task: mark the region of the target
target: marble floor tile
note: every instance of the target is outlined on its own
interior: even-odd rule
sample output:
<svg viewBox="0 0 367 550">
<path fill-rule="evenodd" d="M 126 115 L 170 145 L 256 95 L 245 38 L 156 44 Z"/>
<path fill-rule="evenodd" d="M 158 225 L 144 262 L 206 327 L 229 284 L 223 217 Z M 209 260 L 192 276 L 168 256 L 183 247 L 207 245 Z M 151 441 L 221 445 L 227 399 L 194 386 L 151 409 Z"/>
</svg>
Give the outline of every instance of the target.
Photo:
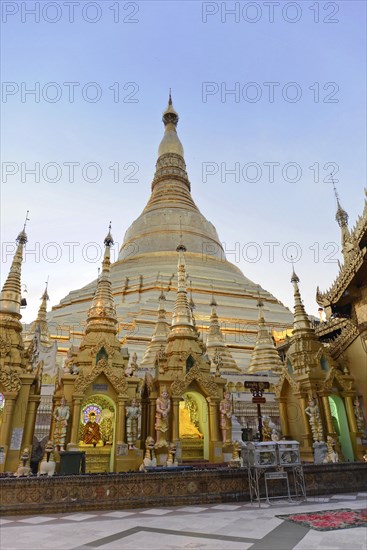
<svg viewBox="0 0 367 550">
<path fill-rule="evenodd" d="M 19 523 L 34 524 L 41 524 L 50 521 L 54 519 L 53 517 L 43 516 L 32 516 L 34 517 L 30 517 L 18 520 Z"/>
<path fill-rule="evenodd" d="M 99 517 L 107 517 L 120 518 L 124 518 L 130 516 L 135 515 L 135 512 L 117 511 L 114 511 L 110 512 L 104 513 Z"/>
<path fill-rule="evenodd" d="M 227 511 L 234 510 L 238 510 L 240 507 L 240 505 L 220 504 L 221 505 L 216 505 L 211 507 L 212 509 L 216 510 L 224 510 L 222 511 L 229 510 Z"/>
<path fill-rule="evenodd" d="M 91 519 L 96 517 L 96 515 L 94 514 L 88 514 L 76 513 L 66 516 L 65 516 L 61 519 L 67 520 L 81 522 L 79 521 L 83 521 L 87 519 Z"/>
<path fill-rule="evenodd" d="M 356 499 L 356 495 L 355 494 L 353 495 L 349 494 L 345 495 L 344 494 L 342 495 L 335 495 L 331 497 L 331 499 L 348 500 L 354 500 Z"/>
<path fill-rule="evenodd" d="M 246 502 L 235 504 L 230 503 L 207 506 L 193 506 L 123 510 L 99 511 L 91 513 L 55 514 L 51 516 L 11 516 L 1 519 L 0 550 L 22 550 L 32 548 L 39 550 L 128 550 L 177 550 L 181 549 L 242 550 L 342 550 L 349 548 L 353 550 L 367 550 L 367 531 L 363 528 L 355 528 L 321 532 L 280 519 L 276 515 L 344 508 L 361 508 L 365 506 L 365 493 L 329 496 L 331 502 L 325 502 L 323 497 L 294 506 L 283 501 L 259 507 Z"/>
<path fill-rule="evenodd" d="M 146 510 L 141 512 L 141 514 L 153 515 L 158 516 L 168 514 L 170 511 L 171 510 L 167 508 L 165 509 L 157 509 L 151 508 L 153 509 Z"/>
<path fill-rule="evenodd" d="M 173 511 L 178 512 L 188 512 L 191 514 L 197 514 L 200 512 L 204 512 L 209 509 L 207 508 L 203 508 L 200 506 L 184 506 L 184 508 L 178 508 Z"/>
</svg>

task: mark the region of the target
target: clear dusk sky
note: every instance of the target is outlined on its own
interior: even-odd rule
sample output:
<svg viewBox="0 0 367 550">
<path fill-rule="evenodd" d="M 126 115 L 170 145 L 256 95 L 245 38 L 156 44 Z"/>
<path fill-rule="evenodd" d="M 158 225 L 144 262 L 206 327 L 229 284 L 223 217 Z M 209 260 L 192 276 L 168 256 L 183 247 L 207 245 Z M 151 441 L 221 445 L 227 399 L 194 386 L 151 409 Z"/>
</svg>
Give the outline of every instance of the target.
<svg viewBox="0 0 367 550">
<path fill-rule="evenodd" d="M 229 260 L 239 266 L 246 275 L 292 308 L 293 303 L 290 259 L 293 255 L 307 312 L 317 315 L 316 286 L 326 291 L 338 274 L 340 232 L 335 220 L 336 204 L 328 174 L 333 171 L 342 204 L 349 214 L 351 226 L 362 211 L 366 181 L 366 3 L 362 1 L 322 2 L 290 2 L 112 1 L 1 1 L 2 33 L 2 97 L 1 273 L 3 282 L 10 265 L 14 242 L 29 209 L 27 254 L 21 277 L 28 290 L 24 322 L 30 322 L 36 315 L 45 280 L 49 276 L 50 308 L 69 292 L 95 279 L 100 262 L 103 239 L 111 219 L 116 253 L 130 224 L 141 212 L 149 196 L 158 146 L 164 130 L 160 115 L 166 106 L 169 87 L 180 118 L 178 133 L 183 144 L 193 197 L 203 214 L 215 225 Z"/>
</svg>

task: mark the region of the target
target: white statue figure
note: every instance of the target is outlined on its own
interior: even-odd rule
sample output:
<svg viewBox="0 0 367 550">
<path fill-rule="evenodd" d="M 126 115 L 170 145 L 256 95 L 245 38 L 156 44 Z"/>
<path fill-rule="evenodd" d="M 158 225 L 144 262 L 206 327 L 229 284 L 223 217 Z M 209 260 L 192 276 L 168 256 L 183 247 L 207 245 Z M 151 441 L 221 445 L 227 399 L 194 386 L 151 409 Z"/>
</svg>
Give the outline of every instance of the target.
<svg viewBox="0 0 367 550">
<path fill-rule="evenodd" d="M 323 461 L 323 463 L 335 463 L 339 462 L 339 457 L 336 451 L 335 450 L 335 442 L 333 438 L 329 435 L 327 437 L 327 453 Z"/>
<path fill-rule="evenodd" d="M 155 415 L 156 423 L 155 421 L 156 439 L 157 439 L 156 446 L 157 447 L 167 446 L 166 435 L 169 429 L 169 417 L 171 408 L 171 404 L 168 392 L 165 388 L 163 388 L 160 397 L 157 398 L 156 403 L 156 417 Z"/>
<path fill-rule="evenodd" d="M 54 446 L 53 442 L 49 439 L 45 447 L 43 458 L 40 464 L 39 469 L 38 476 L 43 475 L 54 476 L 56 464 L 54 456 Z"/>
<path fill-rule="evenodd" d="M 126 367 L 125 374 L 128 376 L 134 376 L 136 373 L 138 369 L 137 359 L 138 359 L 136 352 L 134 352 L 130 363 L 127 368 Z"/>
<path fill-rule="evenodd" d="M 28 447 L 23 450 L 23 451 L 20 457 L 20 460 L 18 468 L 15 474 L 14 475 L 15 477 L 28 476 L 30 475 L 30 468 L 29 464 L 30 458 L 30 452 Z"/>
<path fill-rule="evenodd" d="M 356 396 L 353 403 L 354 409 L 355 418 L 356 418 L 357 429 L 360 433 L 364 431 L 364 420 L 363 415 L 358 397 Z"/>
<path fill-rule="evenodd" d="M 140 408 L 137 403 L 136 399 L 132 399 L 131 405 L 126 407 L 126 429 L 128 448 L 133 450 L 136 449 L 135 443 L 138 437 L 138 423 L 139 417 L 141 413 Z"/>
<path fill-rule="evenodd" d="M 140 465 L 139 470 L 144 472 L 147 467 L 156 467 L 157 465 L 157 461 L 155 455 L 155 443 L 153 437 L 149 436 L 146 438 L 145 445 L 145 453 L 143 463 Z"/>
<path fill-rule="evenodd" d="M 168 455 L 166 463 L 167 468 L 168 467 L 176 467 L 178 466 L 178 462 L 176 458 L 176 454 L 177 450 L 176 444 L 173 442 L 171 442 L 168 447 Z"/>
<path fill-rule="evenodd" d="M 309 398 L 309 405 L 305 408 L 305 412 L 309 417 L 309 421 L 314 441 L 321 441 L 323 438 L 323 433 L 321 419 L 319 409 L 315 397 Z"/>
<path fill-rule="evenodd" d="M 55 449 L 60 451 L 64 451 L 65 447 L 65 441 L 66 439 L 68 422 L 70 417 L 70 409 L 68 405 L 66 405 L 66 401 L 63 396 L 60 401 L 60 405 L 55 408 L 54 414 L 55 424 L 54 435 Z"/>
<path fill-rule="evenodd" d="M 223 444 L 231 442 L 232 430 L 232 404 L 230 399 L 231 395 L 230 392 L 225 392 L 224 397 L 221 401 L 219 406 L 220 414 L 220 424 L 222 435 L 222 440 Z"/>
</svg>

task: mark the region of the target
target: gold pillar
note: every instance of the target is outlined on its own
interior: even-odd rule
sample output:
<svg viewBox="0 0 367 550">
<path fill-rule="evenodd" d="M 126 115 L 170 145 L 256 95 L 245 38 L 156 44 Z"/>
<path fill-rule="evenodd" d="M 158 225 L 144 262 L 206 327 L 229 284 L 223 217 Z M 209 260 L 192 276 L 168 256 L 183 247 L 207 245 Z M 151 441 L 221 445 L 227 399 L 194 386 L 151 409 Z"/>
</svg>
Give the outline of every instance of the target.
<svg viewBox="0 0 367 550">
<path fill-rule="evenodd" d="M 357 433 L 358 429 L 356 420 L 354 410 L 352 395 L 345 395 L 344 393 L 344 398 L 349 426 L 351 432 Z"/>
<path fill-rule="evenodd" d="M 155 398 L 151 398 L 149 404 L 149 431 L 148 435 L 153 437 L 155 440 L 156 436 L 155 424 L 156 406 L 156 400 Z"/>
<path fill-rule="evenodd" d="M 328 435 L 332 435 L 335 431 L 332 419 L 329 400 L 327 395 L 323 395 L 322 398 L 323 407 L 325 415 L 327 428 Z"/>
<path fill-rule="evenodd" d="M 219 429 L 219 421 L 218 414 L 219 400 L 212 400 L 212 398 L 209 398 L 209 429 L 210 439 L 212 442 L 221 440 Z"/>
<path fill-rule="evenodd" d="M 279 398 L 278 405 L 279 403 L 279 408 L 281 427 L 283 437 L 284 436 L 289 435 L 289 426 L 287 414 L 287 405 L 286 398 Z"/>
<path fill-rule="evenodd" d="M 126 406 L 125 408 L 126 402 L 126 398 L 118 395 L 118 404 L 116 432 L 116 437 L 117 443 L 125 443 L 125 428 Z"/>
<path fill-rule="evenodd" d="M 179 438 L 179 398 L 173 398 L 173 410 L 172 431 L 172 441 L 177 441 Z"/>
<path fill-rule="evenodd" d="M 31 395 L 28 400 L 28 404 L 27 411 L 24 428 L 23 438 L 22 443 L 22 447 L 28 447 L 32 446 L 36 417 L 38 406 L 40 402 L 40 395 Z"/>
<path fill-rule="evenodd" d="M 80 421 L 81 406 L 82 402 L 82 397 L 73 397 L 73 403 L 72 424 L 72 428 L 70 440 L 70 444 L 74 445 L 78 445 L 78 436 Z"/>
<path fill-rule="evenodd" d="M 144 397 L 141 401 L 141 443 L 142 441 L 141 447 L 143 447 L 143 441 L 144 443 L 148 434 L 147 433 L 148 425 L 147 427 L 148 417 L 148 403 L 147 401 Z"/>
<path fill-rule="evenodd" d="M 9 446 L 10 442 L 12 423 L 14 417 L 14 413 L 15 403 L 17 399 L 18 395 L 16 394 L 4 393 L 5 404 L 4 405 L 3 418 L 0 431 L 0 444 L 3 446 Z"/>
</svg>

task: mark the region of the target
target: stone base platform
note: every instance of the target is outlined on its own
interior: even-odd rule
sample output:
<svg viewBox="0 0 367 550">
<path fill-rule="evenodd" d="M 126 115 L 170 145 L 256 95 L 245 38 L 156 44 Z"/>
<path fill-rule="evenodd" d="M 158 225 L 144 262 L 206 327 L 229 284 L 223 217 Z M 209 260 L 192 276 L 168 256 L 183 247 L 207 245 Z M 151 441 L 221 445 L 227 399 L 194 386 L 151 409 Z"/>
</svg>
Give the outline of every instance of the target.
<svg viewBox="0 0 367 550">
<path fill-rule="evenodd" d="M 69 476 L 58 476 L 43 478 L 28 478 L 0 477 L 0 510 L 3 515 L 55 513 L 98 510 L 116 510 L 121 509 L 170 506 L 249 501 L 248 477 L 246 468 L 216 468 L 218 469 L 167 471 L 161 472 L 77 475 Z M 304 465 L 307 496 L 312 496 L 367 491 L 367 463 L 360 462 L 324 465 Z M 275 494 L 282 494 L 282 488 L 274 485 Z"/>
</svg>

